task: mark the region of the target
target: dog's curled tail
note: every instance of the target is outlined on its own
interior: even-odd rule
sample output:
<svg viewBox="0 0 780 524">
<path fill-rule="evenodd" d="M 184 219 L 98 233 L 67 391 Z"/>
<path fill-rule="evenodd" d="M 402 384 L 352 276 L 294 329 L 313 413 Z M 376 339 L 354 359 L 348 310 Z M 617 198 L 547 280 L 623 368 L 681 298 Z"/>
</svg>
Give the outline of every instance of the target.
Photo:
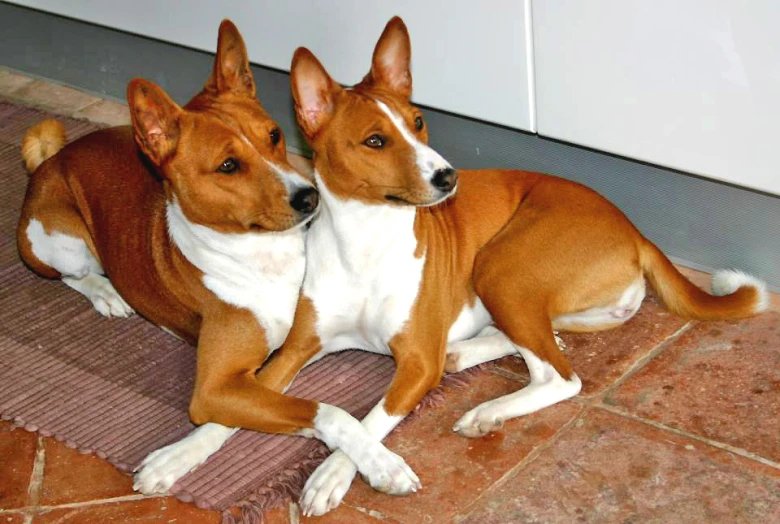
<svg viewBox="0 0 780 524">
<path fill-rule="evenodd" d="M 33 173 L 42 163 L 63 148 L 66 142 L 66 131 L 64 126 L 58 121 L 51 119 L 47 119 L 28 129 L 22 141 L 21 148 L 25 165 L 29 173 Z"/>
<path fill-rule="evenodd" d="M 711 283 L 712 295 L 699 288 L 678 271 L 668 258 L 653 244 L 645 240 L 640 250 L 641 265 L 646 276 L 669 310 L 683 317 L 702 320 L 719 320 L 743 318 L 752 316 L 768 309 L 770 302 L 770 297 L 765 283 L 755 277 L 737 270 L 719 270 L 713 274 Z"/>
</svg>

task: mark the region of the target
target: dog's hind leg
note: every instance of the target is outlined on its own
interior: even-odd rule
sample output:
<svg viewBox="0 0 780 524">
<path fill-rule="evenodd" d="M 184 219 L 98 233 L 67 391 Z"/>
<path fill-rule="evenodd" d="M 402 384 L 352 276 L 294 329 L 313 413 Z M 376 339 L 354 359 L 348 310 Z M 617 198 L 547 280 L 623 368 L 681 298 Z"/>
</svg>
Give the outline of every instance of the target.
<svg viewBox="0 0 780 524">
<path fill-rule="evenodd" d="M 78 212 L 67 187 L 58 174 L 44 166 L 33 174 L 17 232 L 17 240 L 21 257 L 36 273 L 49 278 L 61 278 L 64 283 L 87 297 L 98 312 L 107 317 L 115 316 L 126 317 L 133 313 L 133 309 L 126 303 L 103 273 L 103 268 L 94 253 L 94 246 L 86 225 Z"/>
<path fill-rule="evenodd" d="M 539 279 L 525 278 L 514 273 L 514 267 L 507 271 L 498 262 L 498 258 L 485 259 L 485 264 L 476 268 L 475 281 L 477 293 L 494 320 L 496 327 L 503 332 L 516 351 L 524 358 L 530 374 L 530 384 L 517 392 L 482 404 L 469 411 L 458 420 L 453 429 L 464 436 L 477 437 L 498 429 L 505 420 L 529 414 L 577 395 L 581 388 L 581 381 L 573 371 L 554 334 L 551 320 L 546 310 L 550 292 L 539 284 Z M 506 285 L 509 280 L 514 285 L 510 288 Z M 517 267 L 530 267 L 520 263 Z"/>
<path fill-rule="evenodd" d="M 521 346 L 516 346 L 517 350 L 523 357 L 528 367 L 531 378 L 529 385 L 514 393 L 481 404 L 463 415 L 454 425 L 453 430 L 466 437 L 478 437 L 500 428 L 505 420 L 529 414 L 577 395 L 581 388 L 581 381 L 573 372 L 568 379 L 562 377 L 550 363 L 538 357 L 535 352 Z M 549 336 L 555 344 L 551 330 Z"/>
</svg>

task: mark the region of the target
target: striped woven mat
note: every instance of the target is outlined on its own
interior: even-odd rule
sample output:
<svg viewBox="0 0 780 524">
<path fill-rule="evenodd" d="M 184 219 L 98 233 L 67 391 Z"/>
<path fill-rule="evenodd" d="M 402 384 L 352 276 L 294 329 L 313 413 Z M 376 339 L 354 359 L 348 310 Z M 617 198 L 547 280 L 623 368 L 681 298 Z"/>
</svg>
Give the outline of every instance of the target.
<svg viewBox="0 0 780 524">
<path fill-rule="evenodd" d="M 67 445 L 104 458 L 121 470 L 130 472 L 149 452 L 183 437 L 193 429 L 186 412 L 193 384 L 195 361 L 194 348 L 168 335 L 137 315 L 129 319 L 107 319 L 99 315 L 86 299 L 58 281 L 48 281 L 33 274 L 20 262 L 16 249 L 15 231 L 27 181 L 21 158 L 19 145 L 26 128 L 51 115 L 23 106 L 0 102 L 0 416 L 28 429 L 64 441 Z M 318 441 L 240 431 L 208 461 L 175 484 L 171 493 L 200 507 L 221 510 L 226 523 L 234 520 L 235 506 L 241 508 L 241 521 L 260 521 L 264 510 L 275 507 L 298 494 L 306 477 L 328 453 Z M 361 417 L 379 400 L 395 371 L 391 358 L 349 350 L 319 361 L 300 374 L 289 393 L 336 404 Z M 56 117 L 66 125 L 69 141 L 99 128 L 93 123 Z M 445 377 L 443 387 L 460 385 L 465 376 Z M 428 403 L 441 395 L 441 389 L 428 396 Z"/>
</svg>

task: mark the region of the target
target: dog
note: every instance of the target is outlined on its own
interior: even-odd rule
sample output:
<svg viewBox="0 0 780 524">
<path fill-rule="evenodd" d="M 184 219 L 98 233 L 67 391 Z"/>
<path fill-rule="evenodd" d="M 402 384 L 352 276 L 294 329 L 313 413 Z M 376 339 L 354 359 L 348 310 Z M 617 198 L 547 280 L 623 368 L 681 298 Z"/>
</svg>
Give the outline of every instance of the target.
<svg viewBox="0 0 780 524">
<path fill-rule="evenodd" d="M 214 70 L 202 91 L 180 108 L 158 86 L 141 79 L 131 81 L 126 92 L 133 126 L 99 130 L 66 146 L 63 125 L 49 120 L 29 130 L 23 141 L 23 157 L 31 175 L 17 232 L 19 252 L 24 262 L 41 276 L 59 279 L 88 298 L 101 315 L 125 317 L 136 311 L 160 327 L 197 346 L 196 379 L 189 410 L 191 420 L 201 426 L 182 441 L 152 453 L 141 465 L 133 487 L 145 493 L 166 492 L 174 481 L 207 459 L 238 428 L 317 437 L 333 448 L 344 448 L 377 489 L 408 491 L 418 480 L 404 462 L 369 435 L 357 420 L 338 408 L 288 396 L 262 386 L 254 375 L 271 352 L 282 344 L 290 329 L 305 269 L 304 227 L 317 213 L 319 197 L 315 187 L 288 164 L 283 133 L 260 104 L 242 36 L 227 19 L 220 26 Z"/>
<path fill-rule="evenodd" d="M 713 297 L 688 281 L 655 245 L 646 239 L 617 208 L 593 190 L 561 178 L 523 171 L 490 169 L 458 172 L 428 144 L 428 130 L 421 111 L 412 105 L 411 46 L 407 30 L 400 17 L 389 21 L 375 48 L 369 74 L 355 87 L 341 88 L 308 49 L 298 48 L 292 61 L 291 82 L 298 124 L 314 153 L 315 178 L 321 197 L 321 212 L 308 231 L 306 273 L 293 326 L 285 343 L 263 368 L 258 378 L 271 388 L 284 388 L 304 365 L 329 353 L 352 347 L 395 357 L 397 372 L 384 397 L 362 422 L 376 439 L 383 439 L 439 382 L 445 370 L 453 372 L 508 355 L 522 355 L 530 371 L 531 383 L 517 392 L 479 405 L 462 416 L 452 428 L 465 437 L 477 437 L 499 428 L 505 420 L 528 414 L 579 394 L 581 382 L 557 344 L 554 331 L 595 331 L 620 326 L 640 309 L 647 279 L 671 312 L 689 318 L 710 320 L 748 317 L 768 308 L 767 288 L 760 280 L 737 271 L 717 271 L 712 280 Z M 304 515 L 320 515 L 340 504 L 357 470 L 345 453 L 336 450 L 308 479 L 300 501 Z"/>
</svg>

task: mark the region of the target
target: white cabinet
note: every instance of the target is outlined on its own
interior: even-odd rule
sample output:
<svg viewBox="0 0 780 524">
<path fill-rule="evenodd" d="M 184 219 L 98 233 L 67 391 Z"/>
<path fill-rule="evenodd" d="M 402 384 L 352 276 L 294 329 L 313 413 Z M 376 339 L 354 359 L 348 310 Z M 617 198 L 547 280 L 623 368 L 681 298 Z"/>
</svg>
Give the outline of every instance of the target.
<svg viewBox="0 0 780 524">
<path fill-rule="evenodd" d="M 529 55 L 525 30 L 529 0 L 398 0 L 381 2 L 369 0 L 135 0 L 14 0 L 19 4 L 208 51 L 215 51 L 217 28 L 220 20 L 231 17 L 245 38 L 252 62 L 288 71 L 294 50 L 299 46 L 307 46 L 317 55 L 337 81 L 347 84 L 356 83 L 367 73 L 374 45 L 387 21 L 395 14 L 403 17 L 409 28 L 413 44 L 414 100 L 418 103 L 464 115 L 533 132 Z"/>
<path fill-rule="evenodd" d="M 779 0 L 533 0 L 533 20 L 538 130 L 539 134 L 780 195 L 780 9 Z"/>
</svg>

